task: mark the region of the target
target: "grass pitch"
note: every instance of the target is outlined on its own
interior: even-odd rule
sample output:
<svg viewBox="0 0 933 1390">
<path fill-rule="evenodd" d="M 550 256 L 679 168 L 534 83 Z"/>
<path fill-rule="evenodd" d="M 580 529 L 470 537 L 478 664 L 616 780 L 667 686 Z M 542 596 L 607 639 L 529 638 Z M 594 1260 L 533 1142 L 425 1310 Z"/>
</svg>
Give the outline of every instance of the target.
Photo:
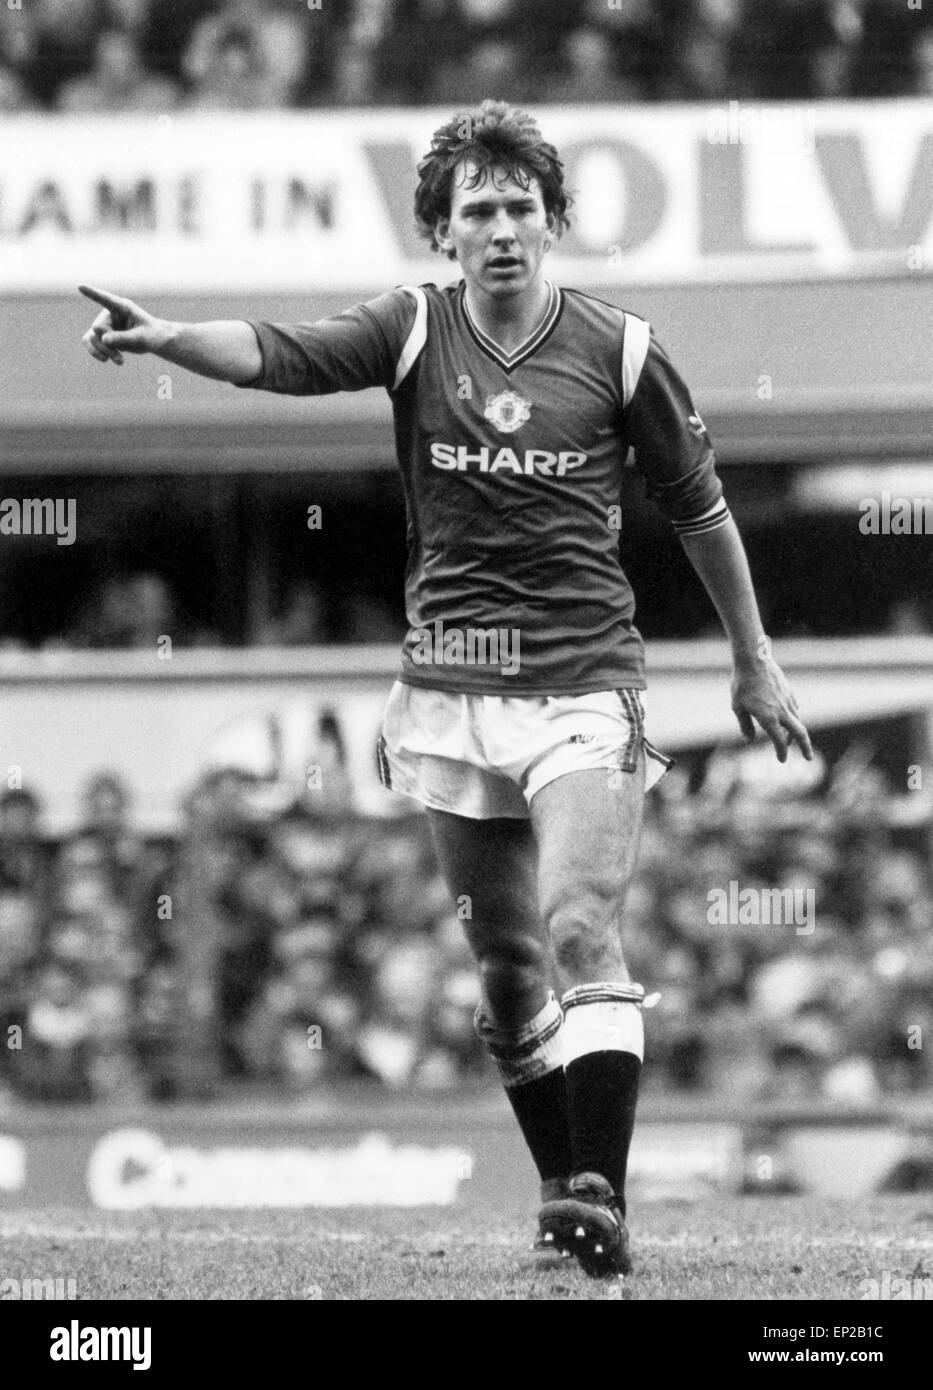
<svg viewBox="0 0 933 1390">
<path fill-rule="evenodd" d="M 439 1209 L 93 1213 L 72 1210 L 0 1211 L 0 1270 L 5 1280 L 74 1279 L 78 1299 L 243 1300 L 708 1300 L 862 1299 L 866 1279 L 933 1277 L 933 1193 L 847 1202 L 797 1198 L 721 1197 L 692 1202 L 641 1202 L 631 1215 L 635 1269 L 627 1279 L 604 1283 L 587 1280 L 574 1261 L 530 1254 L 536 1210 L 504 1214 L 500 1223 L 475 1214 Z"/>
</svg>

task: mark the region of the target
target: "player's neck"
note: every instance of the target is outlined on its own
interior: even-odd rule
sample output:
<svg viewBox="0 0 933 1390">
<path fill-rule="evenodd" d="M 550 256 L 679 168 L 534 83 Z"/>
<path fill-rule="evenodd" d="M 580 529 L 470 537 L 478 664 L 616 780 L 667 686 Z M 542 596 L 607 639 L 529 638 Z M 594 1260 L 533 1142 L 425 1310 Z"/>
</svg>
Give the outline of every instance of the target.
<svg viewBox="0 0 933 1390">
<path fill-rule="evenodd" d="M 548 283 L 541 274 L 523 293 L 503 298 L 493 297 L 468 282 L 465 288 L 465 297 L 470 316 L 477 327 L 505 351 L 513 350 L 529 338 L 545 316 L 548 308 L 550 293 Z"/>
</svg>

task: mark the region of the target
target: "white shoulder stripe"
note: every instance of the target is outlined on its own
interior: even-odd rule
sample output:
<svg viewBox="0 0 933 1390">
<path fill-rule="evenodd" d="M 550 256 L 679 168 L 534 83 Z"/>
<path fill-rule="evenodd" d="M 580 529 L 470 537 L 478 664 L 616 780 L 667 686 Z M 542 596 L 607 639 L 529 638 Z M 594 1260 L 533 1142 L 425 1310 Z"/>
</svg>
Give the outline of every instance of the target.
<svg viewBox="0 0 933 1390">
<path fill-rule="evenodd" d="M 632 314 L 624 313 L 625 322 L 622 361 L 622 384 L 623 406 L 627 407 L 631 401 L 638 383 L 646 357 L 649 344 L 650 326 L 646 321 Z"/>
<path fill-rule="evenodd" d="M 427 334 L 427 299 L 423 290 L 416 286 L 400 286 L 415 299 L 416 311 L 414 322 L 399 359 L 392 389 L 396 390 L 402 384 L 426 342 Z"/>
</svg>

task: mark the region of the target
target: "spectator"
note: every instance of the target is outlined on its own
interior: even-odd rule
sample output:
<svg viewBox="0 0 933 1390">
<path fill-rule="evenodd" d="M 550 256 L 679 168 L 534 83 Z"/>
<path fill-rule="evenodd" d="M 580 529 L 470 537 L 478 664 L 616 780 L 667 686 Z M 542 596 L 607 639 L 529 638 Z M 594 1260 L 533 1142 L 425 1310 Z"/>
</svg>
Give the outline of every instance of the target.
<svg viewBox="0 0 933 1390">
<path fill-rule="evenodd" d="M 468 106 L 475 92 L 482 91 L 498 98 L 507 92 L 511 101 L 520 104 L 533 99 L 536 88 L 533 76 L 522 69 L 520 49 L 516 40 L 507 36 L 492 34 L 473 43 L 462 57 L 448 59 L 435 70 L 433 85 L 430 89 L 433 101 L 452 106 Z"/>
<path fill-rule="evenodd" d="M 587 102 L 626 103 L 639 100 L 640 92 L 636 81 L 617 72 L 612 41 L 607 33 L 596 29 L 583 28 L 573 31 L 563 42 L 562 53 L 565 76 L 549 88 L 548 101 L 567 104 Z"/>
<path fill-rule="evenodd" d="M 827 50 L 840 42 L 830 0 L 773 0 L 765 6 L 757 0 L 744 0 L 739 19 L 731 38 L 729 95 L 739 98 L 755 97 L 764 100 L 805 99 L 820 95 L 818 75 L 821 63 L 825 69 Z"/>
<path fill-rule="evenodd" d="M 432 1002 L 439 984 L 436 956 L 428 939 L 411 938 L 396 940 L 389 938 L 373 972 L 369 1017 L 360 1029 L 359 1040 L 360 1055 L 373 1075 L 392 1089 L 412 1084 L 427 1055 L 427 1033 Z"/>
<path fill-rule="evenodd" d="M 253 32 L 247 27 L 229 27 L 219 35 L 196 79 L 188 104 L 192 110 L 271 110 L 280 105 L 271 76 L 263 64 L 261 50 Z"/>
<path fill-rule="evenodd" d="M 31 52 L 23 75 L 32 92 L 42 105 L 53 108 L 60 87 L 90 71 L 93 65 L 96 41 L 103 15 L 102 0 L 36 0 L 37 12 L 35 18 Z"/>
<path fill-rule="evenodd" d="M 34 6 L 25 6 L 17 11 L 6 6 L 0 8 L 0 67 L 7 66 L 22 78 L 30 71 L 34 64 L 39 41 L 38 24 L 38 14 Z"/>
<path fill-rule="evenodd" d="M 917 96 L 933 96 L 933 28 L 928 28 L 915 35 L 911 48 L 911 62 L 913 70 L 912 89 Z"/>
<path fill-rule="evenodd" d="M 73 114 L 159 112 L 173 110 L 180 101 L 180 89 L 166 78 L 154 76 L 146 72 L 134 38 L 130 33 L 117 29 L 104 29 L 97 39 L 93 69 L 88 74 L 65 83 L 59 91 L 57 106 L 61 111 Z"/>
<path fill-rule="evenodd" d="M 396 617 L 386 604 L 373 596 L 360 593 L 350 593 L 345 598 L 343 606 L 341 639 L 349 643 L 394 643 L 400 641 L 405 631 L 404 620 Z"/>
<path fill-rule="evenodd" d="M 79 647 L 102 648 L 123 648 L 157 650 L 160 639 L 175 634 L 174 606 L 168 586 L 160 576 L 150 571 L 110 577 L 89 600 L 69 641 Z"/>
<path fill-rule="evenodd" d="M 521 18 L 518 0 L 453 0 L 451 7 L 451 19 L 464 26 L 468 41 L 475 42 L 494 36 L 514 37 L 520 25 Z"/>
<path fill-rule="evenodd" d="M 30 972 L 37 955 L 52 890 L 50 858 L 41 839 L 39 802 L 33 794 L 23 789 L 8 789 L 0 795 L 0 1099 L 13 1086 L 22 1085 L 23 1042 L 29 1004 L 32 994 Z"/>
<path fill-rule="evenodd" d="M 431 87 L 431 74 L 439 56 L 464 42 L 463 28 L 456 15 L 451 0 L 397 0 L 374 54 L 375 93 L 380 101 L 409 104 L 418 104 L 426 100 L 426 89 Z"/>
<path fill-rule="evenodd" d="M 104 8 L 103 23 L 105 28 L 120 30 L 133 38 L 138 53 L 146 54 L 152 12 L 155 7 L 154 0 L 104 0 Z"/>
<path fill-rule="evenodd" d="M 140 1078 L 141 1088 L 148 1099 L 159 1102 L 176 1099 L 182 1092 L 179 1076 L 185 1065 L 177 1044 L 176 1028 L 182 991 L 178 965 L 168 952 L 159 952 L 152 957 L 140 981 L 135 1000 L 135 1018 L 132 1030 L 133 1066 Z"/>
<path fill-rule="evenodd" d="M 23 80 L 12 66 L 0 60 L 0 115 L 10 116 L 25 113 L 33 110 L 37 107 Z"/>
<path fill-rule="evenodd" d="M 347 44 L 340 48 L 335 56 L 333 77 L 327 97 L 328 105 L 339 107 L 365 107 L 371 100 L 376 89 L 376 55 L 373 49 Z"/>
<path fill-rule="evenodd" d="M 851 95 L 862 98 L 880 98 L 912 93 L 923 94 L 918 57 L 918 45 L 922 48 L 924 33 L 929 31 L 930 19 L 928 11 L 911 9 L 899 0 L 865 0 L 861 16 L 860 37 L 854 53 L 851 86 Z"/>
<path fill-rule="evenodd" d="M 251 0 L 234 0 L 218 13 L 207 16 L 195 29 L 183 58 L 183 70 L 193 89 L 189 104 L 197 109 L 265 110 L 288 106 L 304 75 L 308 35 L 305 25 L 312 22 L 279 5 L 268 4 L 257 7 Z"/>
<path fill-rule="evenodd" d="M 20 788 L 11 788 L 0 793 L 0 891 L 25 892 L 35 895 L 44 894 L 49 878 L 49 858 L 42 841 L 40 804 L 33 792 Z"/>
<path fill-rule="evenodd" d="M 102 772 L 91 778 L 83 792 L 80 834 L 98 847 L 112 893 L 135 907 L 135 901 L 143 887 L 147 868 L 152 870 L 152 858 L 147 867 L 144 847 L 130 825 L 131 798 L 128 790 L 117 774 Z"/>
<path fill-rule="evenodd" d="M 818 96 L 826 98 L 844 98 L 852 93 L 854 79 L 854 70 L 859 46 L 863 38 L 864 29 L 862 11 L 862 0 L 835 0 L 830 9 L 830 22 L 823 34 L 823 46 L 813 55 L 815 91 Z"/>
<path fill-rule="evenodd" d="M 215 14 L 219 7 L 219 0 L 186 0 L 180 5 L 177 0 L 115 0 L 112 4 L 107 0 L 111 23 L 140 35 L 140 47 L 151 70 L 175 83 L 184 84 L 186 77 L 184 70 L 184 56 L 188 50 L 192 35 L 207 18 Z M 139 8 L 141 3 L 148 9 L 144 25 L 140 32 L 138 19 L 127 13 Z"/>
<path fill-rule="evenodd" d="M 80 967 L 54 959 L 37 968 L 32 983 L 25 1025 L 26 1044 L 23 1048 L 18 1087 L 32 1100 L 54 1102 L 87 1102 L 93 1098 L 90 1071 L 92 1021 Z"/>
<path fill-rule="evenodd" d="M 329 638 L 326 596 L 321 587 L 312 580 L 303 578 L 293 582 L 288 589 L 276 616 L 270 619 L 256 634 L 255 641 L 257 645 L 306 646 L 327 642 Z"/>
<path fill-rule="evenodd" d="M 671 40 L 670 28 L 666 28 L 663 7 L 657 7 L 653 0 L 621 0 L 612 10 L 598 0 L 588 0 L 585 11 L 585 30 L 604 36 L 611 45 L 614 57 L 613 70 L 626 84 L 627 89 L 633 94 L 629 99 L 650 99 L 664 74 L 665 59 Z"/>
<path fill-rule="evenodd" d="M 30 967 L 38 952 L 44 917 L 50 893 L 51 876 L 48 858 L 39 836 L 39 803 L 33 795 L 23 790 L 9 789 L 0 796 L 0 1100 L 10 1090 L 20 1069 L 26 1015 L 31 994 L 29 976 Z"/>
<path fill-rule="evenodd" d="M 507 95 L 510 101 L 520 104 L 540 99 L 542 78 L 548 74 L 546 61 L 542 67 L 542 52 L 548 49 L 542 37 L 552 34 L 556 15 L 563 16 L 566 27 L 574 5 L 559 6 L 541 0 L 527 13 L 520 0 L 452 0 L 443 22 L 441 46 L 428 62 L 434 80 L 421 83 L 421 100 L 429 99 L 447 105 L 472 105 L 479 91 L 491 96 Z"/>
<path fill-rule="evenodd" d="M 105 848 L 93 838 L 80 835 L 62 845 L 56 863 L 53 907 L 44 954 L 81 981 L 80 1002 L 88 1021 L 87 1040 L 83 1053 L 90 1093 L 102 1099 L 133 1099 L 138 1093 L 130 1054 L 132 999 L 144 960 L 135 940 L 132 899 L 112 882 Z"/>
</svg>

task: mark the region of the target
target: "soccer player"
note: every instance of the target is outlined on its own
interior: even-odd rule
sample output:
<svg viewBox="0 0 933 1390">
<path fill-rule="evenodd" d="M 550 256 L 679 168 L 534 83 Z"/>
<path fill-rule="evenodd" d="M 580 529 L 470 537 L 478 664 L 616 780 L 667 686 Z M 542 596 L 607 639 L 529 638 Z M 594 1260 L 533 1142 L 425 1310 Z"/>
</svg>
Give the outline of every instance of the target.
<svg viewBox="0 0 933 1390">
<path fill-rule="evenodd" d="M 415 218 L 434 248 L 459 263 L 464 279 L 448 286 L 403 286 L 318 323 L 175 323 L 158 319 L 124 297 L 83 287 L 103 308 L 83 340 L 95 359 L 122 363 L 124 353 L 150 352 L 185 368 L 244 387 L 310 395 L 380 386 L 389 392 L 407 508 L 406 637 L 378 748 L 382 781 L 426 806 L 440 862 L 478 963 L 482 997 L 475 1024 L 498 1068 L 542 1181 L 538 1244 L 574 1254 L 593 1277 L 629 1270 L 624 1184 L 644 1047 L 643 990 L 627 973 L 620 940 L 624 901 L 635 859 L 645 792 L 669 763 L 644 737 L 644 654 L 613 523 L 629 447 L 653 500 L 667 513 L 721 617 L 734 653 L 733 708 L 746 739 L 760 726 L 783 763 L 791 743 L 813 756 L 792 692 L 769 653 L 740 536 L 724 502 L 708 434 L 679 376 L 643 318 L 545 278 L 546 255 L 568 222 L 562 164 L 529 114 L 487 100 L 439 128 L 418 171 Z"/>
</svg>

